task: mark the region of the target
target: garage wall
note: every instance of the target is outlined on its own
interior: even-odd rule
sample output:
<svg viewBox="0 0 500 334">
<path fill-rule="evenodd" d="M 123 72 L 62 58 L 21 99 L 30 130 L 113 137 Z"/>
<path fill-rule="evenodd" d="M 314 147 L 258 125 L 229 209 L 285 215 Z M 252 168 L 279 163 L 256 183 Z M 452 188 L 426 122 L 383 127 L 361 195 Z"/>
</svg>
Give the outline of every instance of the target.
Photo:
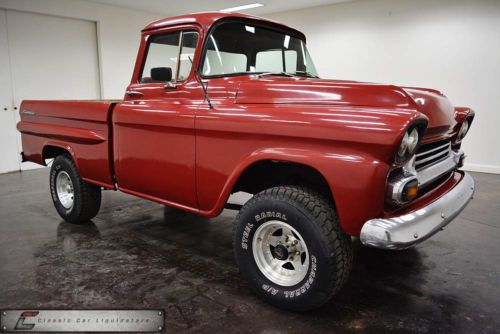
<svg viewBox="0 0 500 334">
<path fill-rule="evenodd" d="M 500 141 L 498 137 L 500 122 L 500 1 L 496 0 L 412 0 L 360 0 L 354 2 L 272 14 L 266 17 L 283 22 L 304 32 L 308 39 L 308 45 L 321 76 L 327 78 L 336 78 L 436 88 L 443 91 L 456 106 L 469 106 L 476 110 L 475 122 L 463 145 L 467 154 L 466 169 L 478 171 L 500 173 Z"/>
<path fill-rule="evenodd" d="M 71 0 L 0 0 L 0 8 L 37 13 L 89 20 L 97 22 L 97 28 L 101 82 L 101 97 L 107 99 L 122 98 L 126 87 L 130 80 L 140 40 L 140 30 L 148 23 L 166 15 L 144 12 L 118 7 L 109 6 L 85 1 Z"/>
<path fill-rule="evenodd" d="M 0 95 L 0 150 L 0 173 L 23 169 L 36 168 L 40 166 L 27 162 L 20 164 L 21 136 L 16 130 L 16 124 L 19 120 L 19 105 L 23 99 L 95 99 L 100 97 L 100 81 L 98 55 L 96 22 L 86 20 L 12 10 L 0 9 L 0 61 L 2 89 Z"/>
</svg>

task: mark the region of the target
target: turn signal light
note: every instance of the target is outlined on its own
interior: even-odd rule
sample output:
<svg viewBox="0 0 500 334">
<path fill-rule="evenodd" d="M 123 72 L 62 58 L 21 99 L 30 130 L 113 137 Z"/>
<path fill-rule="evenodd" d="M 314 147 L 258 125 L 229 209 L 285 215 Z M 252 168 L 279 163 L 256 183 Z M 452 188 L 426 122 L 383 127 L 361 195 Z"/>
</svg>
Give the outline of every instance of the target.
<svg viewBox="0 0 500 334">
<path fill-rule="evenodd" d="M 403 200 L 403 201 L 407 202 L 412 200 L 416 198 L 418 193 L 418 182 L 417 180 L 413 180 L 409 182 L 408 182 L 404 185 L 403 190 L 401 196 Z"/>
<path fill-rule="evenodd" d="M 411 201 L 417 197 L 418 193 L 418 179 L 414 176 L 405 177 L 397 176 L 390 180 L 387 185 L 386 203 L 390 205 L 402 205 Z"/>
</svg>

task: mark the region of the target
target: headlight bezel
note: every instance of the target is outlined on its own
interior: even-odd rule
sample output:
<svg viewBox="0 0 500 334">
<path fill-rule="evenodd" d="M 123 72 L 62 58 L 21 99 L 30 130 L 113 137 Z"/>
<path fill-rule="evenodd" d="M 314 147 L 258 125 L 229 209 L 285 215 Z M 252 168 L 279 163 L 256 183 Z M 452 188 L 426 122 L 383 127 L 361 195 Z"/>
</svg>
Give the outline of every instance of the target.
<svg viewBox="0 0 500 334">
<path fill-rule="evenodd" d="M 412 158 L 416 153 L 421 143 L 426 124 L 416 123 L 418 124 L 413 124 L 407 127 L 399 143 L 396 153 L 396 163 L 400 164 L 406 162 Z"/>
<path fill-rule="evenodd" d="M 470 129 L 471 121 L 471 119 L 470 118 L 466 118 L 462 123 L 460 126 L 459 131 L 458 131 L 456 136 L 455 143 L 460 143 L 465 137 Z"/>
</svg>

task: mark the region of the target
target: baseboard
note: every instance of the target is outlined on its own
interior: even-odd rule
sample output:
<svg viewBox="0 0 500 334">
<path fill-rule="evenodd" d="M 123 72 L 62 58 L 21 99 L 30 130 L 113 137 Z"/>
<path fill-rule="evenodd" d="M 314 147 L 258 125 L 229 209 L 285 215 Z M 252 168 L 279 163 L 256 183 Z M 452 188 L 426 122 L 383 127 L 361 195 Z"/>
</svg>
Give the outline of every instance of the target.
<svg viewBox="0 0 500 334">
<path fill-rule="evenodd" d="M 24 171 L 43 168 L 47 167 L 39 164 L 38 164 L 30 162 L 25 162 L 21 163 L 21 171 Z"/>
<path fill-rule="evenodd" d="M 472 164 L 466 163 L 463 168 L 464 170 L 469 171 L 487 173 L 500 174 L 500 166 L 488 165 L 476 164 Z"/>
</svg>

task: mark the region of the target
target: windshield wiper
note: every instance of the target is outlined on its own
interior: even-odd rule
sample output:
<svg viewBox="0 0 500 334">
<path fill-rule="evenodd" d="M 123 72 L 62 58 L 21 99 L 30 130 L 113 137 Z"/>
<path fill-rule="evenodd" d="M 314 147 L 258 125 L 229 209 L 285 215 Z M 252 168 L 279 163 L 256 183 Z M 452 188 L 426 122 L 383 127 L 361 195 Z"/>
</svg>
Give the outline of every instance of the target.
<svg viewBox="0 0 500 334">
<path fill-rule="evenodd" d="M 319 76 L 313 74 L 307 71 L 295 71 L 295 74 L 302 76 L 304 76 L 314 78 L 319 78 Z"/>
<path fill-rule="evenodd" d="M 281 76 L 294 77 L 295 75 L 290 73 L 284 72 L 262 72 L 264 73 L 260 73 L 256 75 L 260 78 L 263 76 Z"/>
</svg>

